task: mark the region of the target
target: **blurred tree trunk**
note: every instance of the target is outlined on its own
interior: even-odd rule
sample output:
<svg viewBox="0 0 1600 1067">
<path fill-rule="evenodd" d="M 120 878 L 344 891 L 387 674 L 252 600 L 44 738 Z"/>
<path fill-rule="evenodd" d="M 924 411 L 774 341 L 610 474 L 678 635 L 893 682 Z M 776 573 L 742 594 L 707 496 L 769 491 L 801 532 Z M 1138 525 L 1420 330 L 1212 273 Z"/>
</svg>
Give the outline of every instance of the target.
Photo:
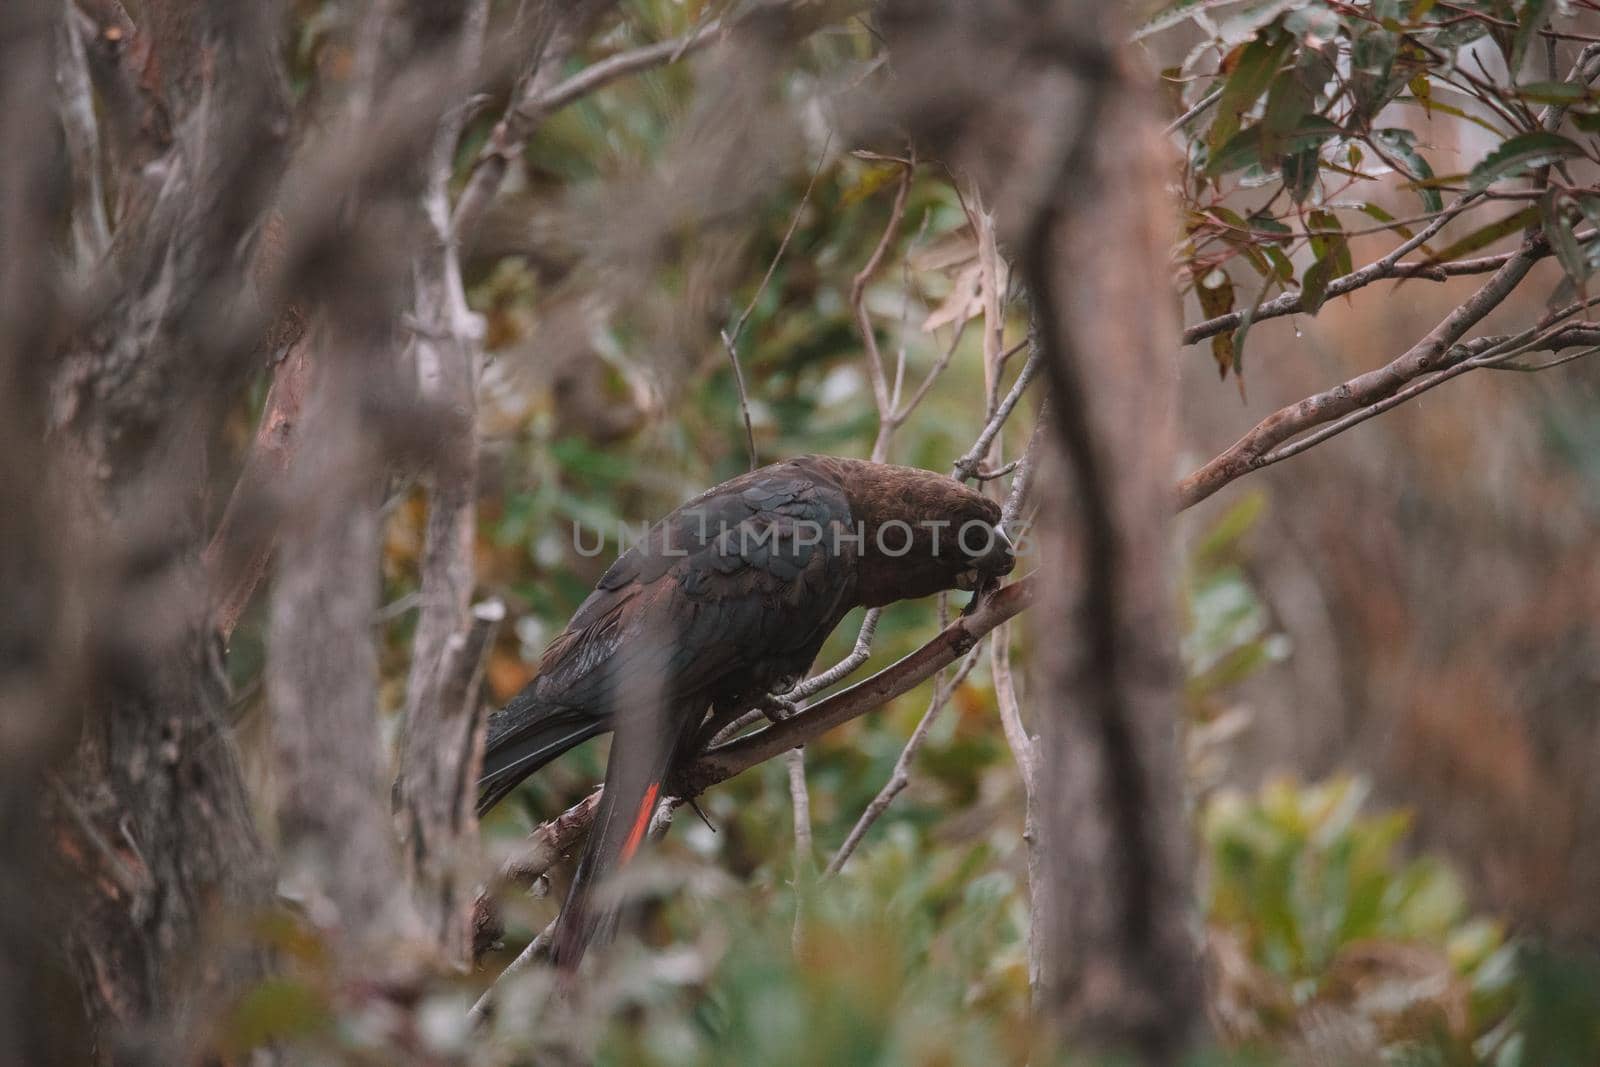
<svg viewBox="0 0 1600 1067">
<path fill-rule="evenodd" d="M 479 455 L 476 417 L 482 324 L 466 305 L 449 189 L 456 149 L 466 114 L 458 107 L 443 117 L 427 159 L 423 189 L 416 203 L 422 219 L 413 270 L 415 333 L 411 353 L 416 365 L 420 402 L 433 410 L 440 434 L 427 471 L 428 515 L 420 580 L 421 602 L 408 681 L 396 798 L 406 875 L 425 926 L 446 959 L 464 967 L 471 957 L 471 912 L 478 872 L 470 861 L 477 842 L 476 781 L 470 770 L 478 765 L 482 718 L 477 681 L 489 623 L 474 617 L 469 607 L 475 585 L 476 505 Z M 487 11 L 486 0 L 455 5 L 454 24 L 445 28 L 456 46 L 461 71 L 466 75 L 479 66 Z"/>
<path fill-rule="evenodd" d="M 81 1059 L 85 1053 L 71 974 L 61 951 L 73 899 L 65 878 L 50 864 L 48 824 L 55 768 L 70 752 L 78 718 L 66 596 L 67 560 L 59 515 L 41 446 L 48 403 L 48 361 L 39 359 L 59 321 L 59 279 L 48 269 L 52 220 L 59 215 L 59 157 L 42 147 L 55 145 L 51 59 L 58 35 L 57 6 L 42 0 L 14 0 L 0 7 L 0 192 L 0 547 L 0 825 L 0 1047 L 0 1063 L 37 1063 Z"/>
<path fill-rule="evenodd" d="M 1036 621 L 1064 637 L 1038 644 L 1035 697 L 1040 702 L 1041 875 L 1035 888 L 1035 935 L 1042 948 L 1036 1003 L 1076 1044 L 1135 1053 L 1144 1064 L 1175 1063 L 1197 1037 L 1202 1015 L 1187 816 L 1179 742 L 1182 711 L 1176 643 L 1172 479 L 1175 464 L 1176 306 L 1164 283 L 1172 221 L 1162 188 L 1169 166 L 1145 80 L 1130 75 L 1120 54 L 1124 30 L 1113 9 L 1076 2 L 1058 4 L 1058 27 L 1071 46 L 1061 67 L 1072 79 L 1041 88 L 1042 101 L 1060 100 L 1063 110 L 1039 109 L 1064 134 L 1041 129 L 1040 138 L 1062 138 L 1043 158 L 1059 160 L 1022 243 L 1021 258 L 1049 376 L 1057 449 L 1042 484 L 1063 487 L 1041 495 L 1045 584 Z"/>
<path fill-rule="evenodd" d="M 1171 223 L 1163 187 L 1168 167 L 1145 78 L 1129 69 L 1118 8 L 1082 0 L 971 6 L 948 0 L 883 0 L 880 17 L 898 76 L 892 102 L 928 154 L 972 171 L 999 216 L 1004 243 L 1030 291 L 1040 351 L 1048 371 L 1056 452 L 1038 483 L 1043 514 L 1043 594 L 1032 623 L 1053 635 L 1036 646 L 1038 836 L 1032 881 L 1037 1006 L 1046 1023 L 1074 1047 L 1131 1053 L 1149 1065 L 1176 1062 L 1197 1036 L 1201 1016 L 1198 947 L 1189 926 L 1194 904 L 1178 739 L 1181 711 L 1172 578 L 1176 306 L 1165 280 Z"/>
<path fill-rule="evenodd" d="M 252 954 L 211 954 L 205 967 L 193 966 L 202 935 L 224 918 L 247 918 L 271 900 L 272 880 L 224 720 L 226 690 L 200 558 L 204 534 L 205 457 L 226 405 L 250 368 L 253 348 L 223 326 L 244 306 L 259 217 L 285 159 L 288 98 L 277 54 L 278 8 L 272 3 L 169 1 L 145 4 L 149 33 L 131 40 L 118 6 L 104 7 L 105 23 L 89 26 L 97 86 L 105 91 L 109 139 L 124 167 L 117 195 L 117 236 L 104 261 L 80 265 L 96 272 L 97 295 L 64 344 L 48 407 L 78 554 L 72 563 L 82 595 L 86 727 L 65 802 L 77 833 L 63 832 L 63 857 L 83 886 L 72 950 L 103 1058 L 111 1057 L 111 1033 L 160 1060 L 255 968 Z M 69 4 L 69 27 L 80 28 Z M 40 270 L 50 256 L 30 260 Z"/>
</svg>

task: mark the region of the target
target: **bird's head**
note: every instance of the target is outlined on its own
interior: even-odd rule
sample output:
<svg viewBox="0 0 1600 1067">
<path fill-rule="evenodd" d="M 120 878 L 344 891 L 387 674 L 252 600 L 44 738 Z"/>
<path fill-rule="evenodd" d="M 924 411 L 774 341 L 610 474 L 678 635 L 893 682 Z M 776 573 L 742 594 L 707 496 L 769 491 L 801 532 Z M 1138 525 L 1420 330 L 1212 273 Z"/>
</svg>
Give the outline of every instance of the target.
<svg viewBox="0 0 1600 1067">
<path fill-rule="evenodd" d="M 1000 524 L 1000 506 L 958 480 L 917 468 L 832 457 L 816 457 L 817 463 L 825 463 L 848 498 L 861 540 L 858 545 L 857 600 L 869 608 L 952 589 L 974 590 L 1007 574 L 1015 567 L 1014 546 Z"/>
</svg>

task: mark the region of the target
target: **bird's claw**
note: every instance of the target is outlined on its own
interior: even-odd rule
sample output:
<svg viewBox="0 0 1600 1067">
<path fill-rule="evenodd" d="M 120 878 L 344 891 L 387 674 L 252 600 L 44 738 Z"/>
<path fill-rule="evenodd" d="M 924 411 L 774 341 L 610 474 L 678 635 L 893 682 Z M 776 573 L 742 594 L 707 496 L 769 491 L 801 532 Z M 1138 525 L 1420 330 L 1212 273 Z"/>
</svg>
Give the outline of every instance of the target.
<svg viewBox="0 0 1600 1067">
<path fill-rule="evenodd" d="M 961 617 L 967 617 L 974 613 L 980 604 L 987 600 L 997 592 L 1000 586 L 1000 580 L 998 576 L 984 578 L 974 589 L 971 597 L 961 612 Z"/>
<path fill-rule="evenodd" d="M 776 724 L 783 722 L 798 712 L 799 708 L 795 702 L 776 695 L 767 695 L 758 706 L 770 723 Z"/>
</svg>

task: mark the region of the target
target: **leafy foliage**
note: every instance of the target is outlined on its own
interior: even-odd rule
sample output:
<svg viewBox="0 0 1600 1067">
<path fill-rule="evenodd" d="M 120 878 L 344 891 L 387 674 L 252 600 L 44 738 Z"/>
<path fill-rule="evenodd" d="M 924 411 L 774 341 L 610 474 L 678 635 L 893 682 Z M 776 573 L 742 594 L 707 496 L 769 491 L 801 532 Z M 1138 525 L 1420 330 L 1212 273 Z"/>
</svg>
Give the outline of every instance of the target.
<svg viewBox="0 0 1600 1067">
<path fill-rule="evenodd" d="M 1180 252 L 1205 318 L 1243 309 L 1246 323 L 1232 336 L 1213 336 L 1212 353 L 1224 375 L 1242 372 L 1250 310 L 1275 293 L 1298 293 L 1303 313 L 1316 315 L 1332 282 L 1353 269 L 1348 243 L 1356 213 L 1381 222 L 1378 230 L 1408 240 L 1417 225 L 1447 210 L 1446 193 L 1476 198 L 1455 237 L 1425 261 L 1431 265 L 1454 262 L 1513 235 L 1542 227 L 1573 285 L 1580 289 L 1595 267 L 1572 225 L 1575 203 L 1593 192 L 1566 165 L 1600 158 L 1591 133 L 1600 128 L 1600 96 L 1588 85 L 1587 52 L 1568 70 L 1554 62 L 1570 63 L 1583 34 L 1568 34 L 1554 3 L 1444 3 L 1374 0 L 1352 3 L 1215 3 L 1182 0 L 1148 20 L 1135 37 L 1168 39 L 1182 26 L 1201 31 L 1185 62 L 1164 72 L 1172 84 L 1189 86 L 1195 114 L 1185 126 L 1190 239 Z M 1493 217 L 1498 200 L 1481 194 L 1507 192 L 1516 179 L 1547 173 L 1553 194 L 1535 206 Z M 1471 125 L 1470 145 L 1490 137 L 1488 148 L 1466 160 L 1448 146 L 1452 133 Z M 1259 281 L 1236 286 L 1227 276 L 1237 265 L 1257 273 Z M 1395 196 L 1410 193 L 1423 214 L 1416 217 Z"/>
<path fill-rule="evenodd" d="M 991 681 L 982 666 L 961 686 L 921 752 L 913 781 L 836 879 L 816 873 L 885 780 L 927 701 L 921 689 L 807 748 L 817 856 L 796 858 L 787 784 L 780 766 L 760 767 L 701 799 L 716 832 L 685 817 L 662 849 L 645 936 L 572 1019 L 550 1015 L 550 975 L 536 970 L 509 984 L 489 1031 L 476 1036 L 458 1026 L 466 1004 L 553 913 L 552 895 L 508 904 L 509 945 L 485 973 L 431 990 L 420 1014 L 436 1047 L 482 1063 L 529 1061 L 578 1034 L 602 1064 L 1047 1062 L 1030 1040 L 1023 800 L 996 719 Z M 1217 94 L 1184 129 L 1185 240 L 1177 258 L 1205 318 L 1245 310 L 1244 323 L 1210 341 L 1218 372 L 1242 376 L 1250 311 L 1277 293 L 1299 293 L 1303 313 L 1315 315 L 1367 236 L 1409 239 L 1461 194 L 1505 191 L 1548 166 L 1556 180 L 1535 199 L 1490 200 L 1418 249 L 1421 263 L 1445 265 L 1537 227 L 1578 292 L 1600 263 L 1600 192 L 1561 173 L 1563 163 L 1595 159 L 1600 93 L 1539 68 L 1554 4 L 1182 0 L 1145 23 L 1136 39 L 1197 30 L 1200 41 L 1168 80 L 1186 86 L 1191 106 Z M 1187 561 L 1182 646 L 1211 953 L 1225 980 L 1223 1036 L 1249 1046 L 1239 1062 L 1272 1062 L 1307 1043 L 1330 1017 L 1360 1032 L 1391 1063 L 1592 1064 L 1597 977 L 1579 963 L 1524 949 L 1470 906 L 1468 888 L 1443 860 L 1411 851 L 1407 815 L 1375 806 L 1359 778 L 1217 789 L 1230 776 L 1230 743 L 1256 715 L 1242 691 L 1259 669 L 1293 653 L 1253 582 L 1250 538 L 1267 500 L 1249 494 L 1202 534 Z M 570 259 L 558 232 L 535 248 L 469 261 L 467 282 L 493 357 L 484 395 L 488 459 L 478 560 L 483 586 L 512 603 L 516 620 L 490 656 L 488 687 L 502 701 L 528 681 L 539 649 L 576 607 L 632 528 L 745 466 L 737 393 L 723 351 L 693 352 L 684 374 L 666 375 L 628 308 L 595 310 L 570 378 L 549 382 L 535 373 Z M 877 426 L 849 305 L 850 282 L 886 225 L 898 164 L 829 152 L 825 138 L 799 137 L 807 158 L 751 224 L 737 291 L 717 294 L 714 313 L 729 321 L 755 300 L 739 346 L 760 453 L 867 452 Z M 950 369 L 895 438 L 892 459 L 944 470 L 977 433 L 981 378 L 974 235 L 949 177 L 925 167 L 913 178 L 906 217 L 866 298 L 885 352 L 905 352 L 910 382 L 953 349 Z M 548 198 L 582 199 L 664 153 L 693 102 L 694 75 L 676 65 L 617 83 L 550 117 L 519 160 L 527 182 L 513 205 L 533 217 Z M 288 920 L 268 940 L 289 962 L 283 976 L 255 990 L 222 1021 L 239 1053 L 265 1041 L 383 1063 L 383 1026 L 336 1002 L 331 965 L 307 926 Z M 579 798 L 602 773 L 604 750 L 591 744 L 539 775 L 484 828 L 490 840 L 509 840 Z M 637 0 L 586 59 L 689 29 L 709 5 Z M 412 498 L 391 515 L 385 591 L 396 606 L 415 594 L 423 515 Z M 868 671 L 912 650 L 932 629 L 932 611 L 913 604 L 886 612 Z M 877 56 L 873 34 L 855 25 L 807 44 L 802 65 L 853 69 Z M 412 620 L 400 609 L 384 616 L 386 693 L 397 695 Z M 1494 139 L 1465 161 L 1440 148 L 1445 123 Z M 687 285 L 669 256 L 648 284 L 678 295 Z M 304 81 L 322 44 L 309 17 L 300 34 Z M 1485 84 L 1474 62 L 1494 54 L 1514 76 Z M 845 655 L 859 618 L 849 618 L 821 657 Z M 1002 437 L 1007 455 L 1019 455 L 1026 428 L 1019 419 Z M 464 157 L 486 137 L 493 115 L 474 124 Z M 1012 308 L 1008 337 L 1023 336 L 1021 308 Z M 1543 108 L 1564 109 L 1546 129 Z"/>
</svg>

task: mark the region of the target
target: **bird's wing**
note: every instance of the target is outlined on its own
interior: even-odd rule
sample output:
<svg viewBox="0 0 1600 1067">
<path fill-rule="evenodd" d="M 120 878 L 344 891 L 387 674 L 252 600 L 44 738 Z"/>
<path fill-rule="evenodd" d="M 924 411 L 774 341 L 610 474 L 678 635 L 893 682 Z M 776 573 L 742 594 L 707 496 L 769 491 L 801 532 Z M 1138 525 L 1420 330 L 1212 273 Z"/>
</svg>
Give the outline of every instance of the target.
<svg viewBox="0 0 1600 1067">
<path fill-rule="evenodd" d="M 746 677 L 792 669 L 797 659 L 808 661 L 853 600 L 854 546 L 848 537 L 851 521 L 848 503 L 836 488 L 781 465 L 734 480 L 686 504 L 652 528 L 647 537 L 617 560 L 542 658 L 538 686 L 542 698 L 565 705 L 608 709 L 652 697 L 669 701 L 712 692 Z"/>
<path fill-rule="evenodd" d="M 646 544 L 618 561 L 574 623 L 608 647 L 602 663 L 583 674 L 577 685 L 587 687 L 601 674 L 617 727 L 599 809 L 554 934 L 551 957 L 561 967 L 574 968 L 590 941 L 610 935 L 617 909 L 592 902 L 593 886 L 632 857 L 647 833 L 673 766 L 689 756 L 708 700 L 746 692 L 808 665 L 819 645 L 853 601 L 853 545 L 831 535 L 850 526 L 849 508 L 836 489 L 790 473 L 756 474 L 681 508 L 655 529 Z M 582 639 L 562 648 L 554 669 L 578 671 L 581 657 L 595 658 Z"/>
</svg>

